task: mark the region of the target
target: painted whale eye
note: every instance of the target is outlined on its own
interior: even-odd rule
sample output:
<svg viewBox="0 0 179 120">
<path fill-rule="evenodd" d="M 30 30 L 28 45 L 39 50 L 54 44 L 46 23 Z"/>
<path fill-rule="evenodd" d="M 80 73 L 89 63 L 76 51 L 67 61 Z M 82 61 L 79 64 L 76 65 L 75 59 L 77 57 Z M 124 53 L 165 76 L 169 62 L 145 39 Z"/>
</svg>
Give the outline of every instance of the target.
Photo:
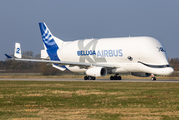
<svg viewBox="0 0 179 120">
<path fill-rule="evenodd" d="M 130 56 L 128 56 L 127 59 L 131 61 L 134 59 Z"/>
</svg>

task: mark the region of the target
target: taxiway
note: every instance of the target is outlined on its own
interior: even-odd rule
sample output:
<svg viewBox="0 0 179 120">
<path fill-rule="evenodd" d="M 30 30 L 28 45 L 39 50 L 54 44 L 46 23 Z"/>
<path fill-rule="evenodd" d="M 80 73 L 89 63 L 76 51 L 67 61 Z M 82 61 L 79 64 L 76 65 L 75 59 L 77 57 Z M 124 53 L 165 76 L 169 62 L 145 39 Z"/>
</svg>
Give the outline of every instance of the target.
<svg viewBox="0 0 179 120">
<path fill-rule="evenodd" d="M 179 79 L 158 79 L 155 81 L 150 80 L 152 79 L 130 79 L 114 80 L 105 79 L 89 80 L 85 80 L 78 78 L 0 78 L 0 81 L 76 81 L 87 82 L 91 81 L 92 82 L 178 82 L 179 84 Z"/>
</svg>

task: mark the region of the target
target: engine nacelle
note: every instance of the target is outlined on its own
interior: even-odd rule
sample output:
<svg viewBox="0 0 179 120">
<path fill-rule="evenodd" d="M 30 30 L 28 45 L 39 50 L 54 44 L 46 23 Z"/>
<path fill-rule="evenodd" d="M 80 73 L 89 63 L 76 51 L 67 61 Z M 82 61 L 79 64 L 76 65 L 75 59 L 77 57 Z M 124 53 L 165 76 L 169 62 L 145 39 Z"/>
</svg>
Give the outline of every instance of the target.
<svg viewBox="0 0 179 120">
<path fill-rule="evenodd" d="M 106 76 L 107 74 L 107 69 L 102 67 L 93 67 L 88 69 L 87 68 L 86 73 L 87 75 L 97 77 Z"/>
<path fill-rule="evenodd" d="M 137 72 L 132 72 L 131 75 L 141 77 L 148 77 L 152 74 L 149 73 Z"/>
</svg>

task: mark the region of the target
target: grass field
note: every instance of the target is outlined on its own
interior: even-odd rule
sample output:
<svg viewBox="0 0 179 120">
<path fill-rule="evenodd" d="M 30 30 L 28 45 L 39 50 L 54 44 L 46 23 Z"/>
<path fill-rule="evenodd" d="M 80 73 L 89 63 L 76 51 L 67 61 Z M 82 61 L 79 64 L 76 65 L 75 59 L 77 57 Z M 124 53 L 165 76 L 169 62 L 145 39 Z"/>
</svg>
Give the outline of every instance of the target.
<svg viewBox="0 0 179 120">
<path fill-rule="evenodd" d="M 154 119 L 158 120 L 163 119 L 179 119 L 179 83 L 159 83 L 151 82 L 153 83 L 143 82 L 132 83 L 128 82 L 95 82 L 91 81 L 77 82 L 53 82 L 27 81 L 0 81 L 0 119 L 28 120 L 33 120 L 64 119 L 74 119 L 91 120 L 100 119 L 104 120 L 127 119 L 131 120 L 135 119 L 137 120 Z"/>
</svg>

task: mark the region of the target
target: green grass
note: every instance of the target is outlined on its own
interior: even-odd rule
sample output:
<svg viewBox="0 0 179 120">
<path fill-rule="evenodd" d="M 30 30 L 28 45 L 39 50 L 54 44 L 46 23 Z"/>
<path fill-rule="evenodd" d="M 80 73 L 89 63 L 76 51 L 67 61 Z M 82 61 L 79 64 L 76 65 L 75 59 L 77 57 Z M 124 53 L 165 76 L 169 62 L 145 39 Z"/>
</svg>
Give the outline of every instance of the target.
<svg viewBox="0 0 179 120">
<path fill-rule="evenodd" d="M 95 82 L 91 81 L 77 82 L 54 82 L 28 81 L 0 81 L 0 119 L 20 119 L 22 120 L 37 119 L 90 119 L 88 120 L 96 119 L 112 120 L 119 119 L 172 119 L 179 119 L 179 83 L 160 83 L 136 82 L 138 83 L 130 82 L 103 82 Z"/>
</svg>

